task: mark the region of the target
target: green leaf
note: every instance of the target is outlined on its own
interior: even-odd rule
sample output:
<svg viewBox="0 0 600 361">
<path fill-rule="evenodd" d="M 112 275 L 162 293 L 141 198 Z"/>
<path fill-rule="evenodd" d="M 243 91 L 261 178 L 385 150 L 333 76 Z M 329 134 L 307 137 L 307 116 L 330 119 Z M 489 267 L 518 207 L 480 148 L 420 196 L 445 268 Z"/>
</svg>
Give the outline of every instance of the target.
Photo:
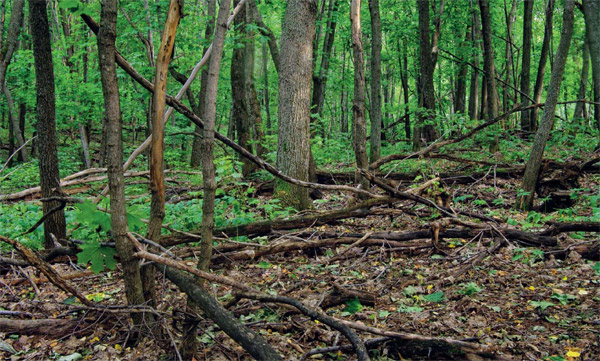
<svg viewBox="0 0 600 361">
<path fill-rule="evenodd" d="M 349 314 L 353 314 L 362 310 L 363 308 L 362 304 L 360 302 L 356 296 L 354 299 L 348 300 L 344 303 L 346 303 L 346 307 L 344 308 L 343 312 L 348 312 Z"/>
<path fill-rule="evenodd" d="M 443 291 L 439 291 L 428 295 L 423 296 L 422 298 L 427 301 L 436 303 L 445 300 Z"/>
<path fill-rule="evenodd" d="M 272 265 L 271 263 L 264 261 L 260 261 L 262 262 L 258 263 L 258 267 L 265 269 L 267 269 L 271 267 Z"/>
<path fill-rule="evenodd" d="M 600 275 L 600 262 L 596 262 L 592 267 L 592 269 L 596 275 Z"/>
<path fill-rule="evenodd" d="M 423 308 L 422 308 L 418 306 L 408 306 L 400 305 L 397 310 L 398 312 L 407 313 L 414 313 L 423 311 Z"/>
<path fill-rule="evenodd" d="M 547 309 L 549 307 L 555 305 L 551 302 L 547 301 L 529 301 L 529 302 L 534 308 L 538 308 L 542 310 L 543 311 Z"/>
<path fill-rule="evenodd" d="M 412 286 L 407 286 L 402 292 L 403 295 L 407 296 L 411 296 L 417 293 L 418 291 L 418 289 L 416 287 Z"/>
<path fill-rule="evenodd" d="M 104 247 L 97 243 L 87 243 L 80 246 L 82 250 L 78 255 L 78 262 L 81 264 L 91 263 L 91 269 L 97 274 L 106 268 L 113 270 L 116 265 L 116 261 L 114 257 L 117 253 L 115 249 L 110 247 Z"/>
</svg>

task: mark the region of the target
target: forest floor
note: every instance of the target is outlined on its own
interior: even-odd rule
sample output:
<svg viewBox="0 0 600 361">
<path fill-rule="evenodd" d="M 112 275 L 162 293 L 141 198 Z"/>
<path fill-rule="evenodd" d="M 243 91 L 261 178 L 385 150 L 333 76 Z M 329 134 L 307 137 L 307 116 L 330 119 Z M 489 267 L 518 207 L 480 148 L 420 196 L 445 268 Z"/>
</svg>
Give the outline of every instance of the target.
<svg viewBox="0 0 600 361">
<path fill-rule="evenodd" d="M 564 232 L 557 235 L 558 245 L 530 247 L 504 234 L 497 225 L 469 220 L 482 225 L 474 237 L 421 239 L 386 243 L 385 239 L 346 246 L 369 237 L 369 232 L 404 232 L 434 229 L 441 216 L 436 211 L 409 201 L 400 201 L 393 204 L 374 208 L 360 216 L 291 231 L 274 231 L 262 236 L 248 239 L 254 249 L 298 241 L 318 244 L 324 240 L 347 238 L 352 241 L 334 246 L 317 246 L 266 255 L 257 258 L 232 260 L 223 255 L 213 265 L 213 271 L 267 293 L 293 297 L 309 305 L 321 307 L 328 315 L 382 330 L 422 335 L 433 339 L 411 341 L 360 330 L 362 340 L 374 339 L 369 348 L 373 360 L 485 360 L 485 355 L 464 354 L 445 344 L 439 338 L 468 341 L 488 346 L 494 352 L 518 360 L 600 360 L 600 264 L 597 257 L 577 253 L 577 247 L 598 244 L 598 232 Z M 95 303 L 113 308 L 94 309 L 80 305 L 69 295 L 39 277 L 39 273 L 32 267 L 13 267 L 0 276 L 0 315 L 16 320 L 61 319 L 64 324 L 51 324 L 46 331 L 13 333 L 0 330 L 0 356 L 7 360 L 145 360 L 176 359 L 171 343 L 179 339 L 186 297 L 171 283 L 160 278 L 158 311 L 167 334 L 161 343 L 147 339 L 135 348 L 127 347 L 129 323 L 124 304 L 124 287 L 118 270 L 96 274 L 86 271 L 72 283 Z M 333 346 L 349 345 L 339 332 L 288 307 L 235 298 L 233 287 L 213 284 L 210 291 L 247 325 L 261 334 L 288 360 L 298 360 L 304 355 L 311 360 L 352 360 L 356 357 L 351 349 L 337 349 Z M 454 207 L 490 214 L 508 221 L 510 227 L 532 233 L 548 228 L 547 222 L 561 220 L 566 214 L 572 219 L 598 220 L 599 204 L 590 197 L 598 196 L 600 177 L 596 172 L 581 174 L 573 206 L 558 211 L 521 213 L 511 209 L 517 194 L 519 177 L 496 178 L 492 171 L 468 185 L 446 186 Z M 201 319 L 199 360 L 243 360 L 251 358 L 209 319 Z M 348 199 L 337 195 L 316 203 L 316 211 L 345 208 Z M 55 265 L 63 276 L 82 270 L 74 261 Z M 324 353 L 307 356 L 305 352 L 322 347 L 333 347 Z M 177 247 L 177 254 L 193 253 L 195 246 Z M 225 239 L 224 243 L 236 246 L 236 241 Z M 193 266 L 193 257 L 186 262 Z M 262 201 L 270 195 L 260 195 Z"/>
</svg>

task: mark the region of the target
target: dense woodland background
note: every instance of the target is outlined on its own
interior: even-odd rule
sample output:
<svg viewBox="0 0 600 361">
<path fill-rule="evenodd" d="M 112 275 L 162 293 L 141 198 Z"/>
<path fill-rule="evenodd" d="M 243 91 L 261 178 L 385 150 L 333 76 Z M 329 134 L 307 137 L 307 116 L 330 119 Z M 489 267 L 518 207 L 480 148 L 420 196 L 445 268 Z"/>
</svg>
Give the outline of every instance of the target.
<svg viewBox="0 0 600 361">
<path fill-rule="evenodd" d="M 249 359 L 458 359 L 592 360 L 599 357 L 600 189 L 600 0 L 369 0 L 293 0 L 175 1 L 0 0 L 0 251 L 0 337 L 0 348 L 8 359 Z"/>
</svg>

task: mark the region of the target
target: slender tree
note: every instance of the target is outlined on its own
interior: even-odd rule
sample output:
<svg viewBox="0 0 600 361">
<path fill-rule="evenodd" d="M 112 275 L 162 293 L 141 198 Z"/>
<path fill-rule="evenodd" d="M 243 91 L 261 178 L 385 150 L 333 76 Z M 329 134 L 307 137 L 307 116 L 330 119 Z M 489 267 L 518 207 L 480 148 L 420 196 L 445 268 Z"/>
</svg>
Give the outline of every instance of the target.
<svg viewBox="0 0 600 361">
<path fill-rule="evenodd" d="M 366 130 L 365 107 L 365 89 L 364 58 L 364 53 L 362 41 L 361 22 L 361 0 L 352 0 L 350 13 L 354 71 L 354 88 L 353 105 L 352 109 L 353 113 L 353 137 L 356 166 L 359 169 L 367 169 L 368 165 L 366 146 Z M 356 176 L 356 181 L 359 182 L 363 189 L 369 189 L 369 181 L 364 177 L 360 176 L 357 171 Z"/>
<path fill-rule="evenodd" d="M 371 71 L 370 88 L 371 88 L 370 111 L 371 128 L 370 143 L 370 161 L 373 162 L 380 158 L 381 148 L 382 126 L 381 91 L 381 78 L 382 74 L 381 65 L 382 37 L 381 22 L 379 8 L 379 0 L 368 0 L 371 19 L 371 30 L 372 38 L 370 63 Z"/>
<path fill-rule="evenodd" d="M 528 161 L 526 165 L 522 186 L 523 195 L 517 199 L 517 208 L 524 210 L 529 210 L 533 206 L 533 202 L 544 150 L 549 136 L 554 124 L 555 112 L 566 62 L 573 32 L 574 8 L 574 0 L 565 0 L 562 29 L 559 46 L 556 53 L 550 81 L 547 92 L 547 96 L 541 123 L 536 133 Z"/>
<path fill-rule="evenodd" d="M 590 64 L 589 63 L 590 56 L 588 43 L 586 39 L 582 47 L 582 65 L 579 88 L 577 99 L 583 99 L 586 97 L 587 85 L 588 81 Z M 584 117 L 585 102 L 578 102 L 575 107 L 573 115 L 573 120 L 576 121 Z"/>
<path fill-rule="evenodd" d="M 598 129 L 600 129 L 600 0 L 583 0 L 583 9 L 586 27 L 586 38 L 588 43 L 592 68 L 592 74 L 594 94 L 594 117 Z M 600 147 L 600 143 L 599 141 L 598 147 Z"/>
<path fill-rule="evenodd" d="M 555 0 L 548 0 L 545 11 L 545 24 L 544 35 L 537 72 L 533 99 L 535 104 L 540 103 L 543 89 L 543 85 L 545 70 L 550 50 L 550 44 L 553 32 L 553 16 Z M 525 130 L 531 131 L 535 131 L 537 128 L 539 112 L 539 106 L 531 110 L 529 127 Z"/>
<path fill-rule="evenodd" d="M 530 102 L 527 96 L 530 94 L 530 77 L 531 57 L 532 35 L 533 11 L 533 0 L 524 0 L 523 3 L 524 10 L 523 25 L 523 34 L 522 57 L 520 84 L 521 96 L 521 106 L 526 106 L 530 104 Z M 525 111 L 521 113 L 521 129 L 525 131 L 529 130 L 530 126 L 530 111 Z"/>
<path fill-rule="evenodd" d="M 39 166 L 42 197 L 46 198 L 61 195 L 59 172 L 59 165 L 57 149 L 54 75 L 50 33 L 45 0 L 29 0 L 29 9 L 34 55 L 36 82 L 36 104 Z M 64 210 L 60 209 L 54 212 L 44 220 L 44 231 L 45 237 L 44 248 L 52 248 L 54 244 L 53 237 L 59 240 L 66 238 L 66 226 Z M 47 214 L 52 210 L 60 206 L 59 201 L 43 202 L 43 213 Z"/>
<path fill-rule="evenodd" d="M 137 260 L 133 256 L 135 249 L 127 237 L 128 228 L 124 187 L 124 176 L 122 164 L 123 154 L 122 131 L 122 122 L 119 95 L 119 91 L 115 61 L 116 48 L 115 47 L 117 16 L 117 0 L 103 0 L 101 8 L 101 19 L 99 32 L 97 37 L 100 74 L 103 92 L 105 119 L 107 126 L 106 142 L 107 146 L 107 167 L 110 196 L 111 231 L 123 270 L 126 297 L 129 305 L 140 305 L 145 303 L 143 292 L 139 265 Z M 133 313 L 132 317 L 136 326 L 141 326 L 144 322 L 144 316 L 139 313 Z"/>
<path fill-rule="evenodd" d="M 312 76 L 312 51 L 316 17 L 317 4 L 316 0 L 290 0 L 287 5 L 282 26 L 279 79 L 279 113 L 277 164 L 280 170 L 285 174 L 301 180 L 308 180 L 308 176 L 310 144 L 310 131 L 309 127 L 310 117 L 310 91 Z M 283 204 L 292 206 L 298 209 L 305 209 L 311 206 L 308 189 L 302 187 L 285 183 L 278 180 L 276 186 L 276 194 L 281 199 Z"/>
</svg>

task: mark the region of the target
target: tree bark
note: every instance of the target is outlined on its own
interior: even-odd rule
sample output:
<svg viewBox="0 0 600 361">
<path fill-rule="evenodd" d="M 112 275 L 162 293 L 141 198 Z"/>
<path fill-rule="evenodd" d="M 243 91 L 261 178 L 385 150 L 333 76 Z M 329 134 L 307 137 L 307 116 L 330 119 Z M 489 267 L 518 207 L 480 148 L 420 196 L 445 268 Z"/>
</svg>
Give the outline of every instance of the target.
<svg viewBox="0 0 600 361">
<path fill-rule="evenodd" d="M 419 71 L 420 75 L 418 83 L 419 96 L 420 100 L 419 105 L 422 109 L 419 113 L 418 120 L 419 124 L 416 125 L 413 134 L 413 149 L 419 149 L 423 145 L 434 141 L 438 135 L 434 126 L 436 117 L 435 114 L 435 95 L 433 78 L 435 67 L 434 60 L 432 54 L 432 46 L 430 40 L 430 33 L 429 0 L 417 0 L 419 15 Z"/>
<path fill-rule="evenodd" d="M 318 114 L 320 118 L 322 115 L 324 99 L 330 61 L 331 53 L 333 46 L 337 22 L 334 18 L 334 14 L 337 10 L 337 0 L 329 0 L 328 15 L 321 59 L 318 74 L 313 75 L 313 90 L 311 104 L 311 114 L 314 115 Z"/>
<path fill-rule="evenodd" d="M 20 146 L 21 148 L 18 159 L 21 161 L 25 162 L 29 160 L 29 155 L 26 147 L 22 145 L 26 142 L 25 141 L 23 135 L 23 131 L 21 127 L 20 120 L 16 115 L 17 111 L 11 94 L 5 83 L 3 89 L 6 100 L 8 119 L 10 123 L 12 131 L 12 138 L 17 139 L 16 146 L 17 150 Z"/>
<path fill-rule="evenodd" d="M 539 61 L 534 89 L 534 95 L 533 99 L 535 103 L 540 103 L 543 89 L 543 83 L 546 65 L 550 48 L 550 43 L 553 31 L 553 15 L 555 0 L 548 0 L 545 12 L 545 26 L 543 42 Z M 528 131 L 534 131 L 537 129 L 539 110 L 537 107 L 531 110 L 530 121 Z"/>
<path fill-rule="evenodd" d="M 468 70 L 466 62 L 462 61 L 459 65 L 459 69 L 456 80 L 456 91 L 454 101 L 454 112 L 457 114 L 464 114 L 466 106 L 466 90 L 467 72 Z M 470 28 L 467 28 L 466 31 L 464 44 L 469 44 L 471 41 L 471 32 Z"/>
<path fill-rule="evenodd" d="M 403 47 L 402 53 L 402 57 L 399 59 L 401 70 L 400 76 L 401 78 L 402 91 L 405 109 L 404 114 L 404 125 L 405 135 L 406 139 L 411 139 L 411 126 L 410 122 L 409 101 L 409 94 L 408 71 L 408 59 L 406 47 Z M 400 46 L 400 43 L 397 44 Z"/>
<path fill-rule="evenodd" d="M 480 100 L 479 95 L 479 71 L 477 68 L 473 68 L 471 72 L 469 102 L 469 117 L 471 120 L 475 120 L 479 119 L 479 105 Z M 473 43 L 472 47 L 473 47 L 472 63 L 477 65 L 479 64 L 480 34 L 480 22 L 476 12 L 476 8 L 471 1 L 472 14 L 471 19 L 472 17 L 471 38 Z"/>
<path fill-rule="evenodd" d="M 374 162 L 380 158 L 381 150 L 382 115 L 381 102 L 381 78 L 382 74 L 381 65 L 382 37 L 381 22 L 379 8 L 379 0 L 368 0 L 371 17 L 371 30 L 372 38 L 370 66 L 371 64 L 371 73 L 370 86 L 371 90 L 370 109 L 371 130 L 370 143 L 370 162 Z"/>
<path fill-rule="evenodd" d="M 565 0 L 563 18 L 563 22 L 559 46 L 555 56 L 550 82 L 547 92 L 547 96 L 542 119 L 540 126 L 536 134 L 529 158 L 526 167 L 522 185 L 522 190 L 525 194 L 517 199 L 517 208 L 524 210 L 528 210 L 532 207 L 544 150 L 547 141 L 554 124 L 555 112 L 566 62 L 573 32 L 574 8 L 574 0 Z"/>
<path fill-rule="evenodd" d="M 590 64 L 589 63 L 590 55 L 589 48 L 587 40 L 583 43 L 582 65 L 578 96 L 577 95 L 577 99 L 586 99 L 587 83 L 588 81 Z M 573 121 L 577 122 L 584 117 L 585 102 L 578 102 L 575 107 L 573 115 Z"/>
<path fill-rule="evenodd" d="M 524 8 L 523 29 L 522 61 L 520 85 L 521 95 L 521 106 L 527 106 L 531 103 L 527 97 L 530 93 L 530 76 L 531 58 L 532 36 L 533 8 L 534 0 L 524 0 L 523 3 Z M 525 111 L 521 113 L 521 130 L 525 131 L 529 130 L 530 124 L 530 111 Z"/>
<path fill-rule="evenodd" d="M 125 283 L 125 291 L 128 304 L 133 305 L 139 305 L 145 303 L 139 266 L 137 260 L 132 256 L 135 250 L 127 237 L 128 228 L 124 187 L 124 177 L 122 163 L 123 153 L 122 132 L 122 125 L 117 74 L 114 60 L 116 51 L 115 47 L 117 15 L 117 0 L 104 0 L 102 4 L 100 29 L 98 35 L 99 65 L 104 99 L 105 111 L 107 155 L 107 167 L 110 197 L 111 230 L 123 270 L 123 276 Z M 135 325 L 140 326 L 145 323 L 143 314 L 133 312 L 132 316 Z"/>
<path fill-rule="evenodd" d="M 350 17 L 351 21 L 351 32 L 353 52 L 354 76 L 354 86 L 353 105 L 352 109 L 353 113 L 353 137 L 356 165 L 357 169 L 368 169 L 368 162 L 366 148 L 366 130 L 365 107 L 365 85 L 364 62 L 364 53 L 362 41 L 361 22 L 361 0 L 352 0 L 351 5 Z M 368 180 L 357 172 L 356 175 L 356 182 L 360 183 L 363 189 L 368 190 L 369 186 Z"/>
<path fill-rule="evenodd" d="M 600 129 L 600 0 L 583 0 L 583 6 L 586 29 L 586 38 L 589 44 L 590 58 L 592 66 L 592 72 L 594 95 L 594 117 L 598 129 Z"/>
<path fill-rule="evenodd" d="M 230 8 L 230 0 L 223 0 L 220 5 L 213 44 L 213 51 L 209 63 L 204 102 L 204 117 L 205 125 L 203 130 L 201 147 L 202 161 L 203 188 L 204 193 L 202 211 L 201 246 L 197 268 L 205 272 L 209 270 L 211 257 L 213 249 L 214 213 L 216 187 L 214 156 L 214 136 L 216 117 L 216 109 L 218 81 L 223 50 L 223 45 L 227 28 L 227 20 Z M 192 360 L 197 347 L 197 322 L 188 320 L 181 347 L 183 360 Z M 189 296 L 188 303 L 197 304 L 193 298 Z M 199 280 L 199 285 L 203 286 L 204 282 Z"/>
<path fill-rule="evenodd" d="M 216 15 L 216 0 L 207 0 L 207 23 L 204 36 L 204 41 L 209 42 L 214 32 L 214 23 Z M 199 117 L 204 119 L 204 114 L 205 106 L 204 99 L 206 95 L 206 84 L 208 76 L 208 72 L 207 68 L 203 68 L 201 75 L 201 82 L 200 91 L 198 95 L 198 101 Z M 201 164 L 201 144 L 202 140 L 198 135 L 194 135 L 190 164 L 193 167 L 199 167 Z M 201 134 L 202 131 L 200 127 L 195 126 L 195 133 Z M 204 47 L 203 53 L 207 52 L 208 48 Z"/>
<path fill-rule="evenodd" d="M 46 10 L 46 2 L 42 0 L 29 0 L 30 20 L 33 44 L 36 79 L 36 105 L 38 144 L 39 150 L 38 154 L 39 162 L 40 180 L 42 191 L 42 197 L 46 198 L 62 195 L 59 183 L 59 167 L 57 149 L 56 128 L 54 75 L 49 26 Z M 64 210 L 60 210 L 49 216 L 44 223 L 44 248 L 51 248 L 55 245 L 52 236 L 59 240 L 66 238 L 66 226 Z M 43 202 L 43 213 L 47 214 L 50 210 L 58 206 L 59 202 Z"/>
<path fill-rule="evenodd" d="M 316 17 L 317 4 L 316 0 L 289 0 L 285 14 L 282 27 L 279 80 L 279 117 L 277 163 L 281 171 L 285 174 L 300 180 L 308 180 L 309 157 L 310 147 L 310 91 L 312 76 L 312 51 Z M 276 193 L 284 205 L 303 210 L 311 206 L 308 189 L 277 180 Z"/>
</svg>

